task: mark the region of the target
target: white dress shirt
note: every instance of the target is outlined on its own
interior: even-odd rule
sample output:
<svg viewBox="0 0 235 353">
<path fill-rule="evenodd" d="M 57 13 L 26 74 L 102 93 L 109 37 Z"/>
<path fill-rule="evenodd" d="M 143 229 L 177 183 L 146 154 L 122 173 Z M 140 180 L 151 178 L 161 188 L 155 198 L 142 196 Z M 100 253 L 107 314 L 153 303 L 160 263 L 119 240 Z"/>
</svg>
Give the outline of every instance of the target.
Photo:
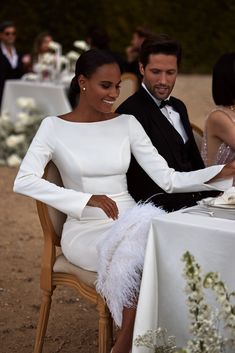
<svg viewBox="0 0 235 353">
<path fill-rule="evenodd" d="M 18 61 L 18 55 L 15 48 L 13 46 L 12 49 L 12 54 L 10 54 L 6 47 L 2 42 L 1 45 L 1 49 L 3 54 L 5 55 L 9 62 L 12 68 L 15 69 L 17 67 Z"/>
<path fill-rule="evenodd" d="M 188 138 L 187 134 L 181 121 L 179 113 L 175 111 L 173 107 L 168 105 L 163 106 L 165 107 L 160 108 L 160 109 L 163 114 L 172 125 L 177 131 L 181 136 L 185 144 L 187 142 Z M 142 83 L 142 87 L 144 88 L 154 101 L 157 105 L 159 107 L 161 103 L 161 101 L 155 98 L 148 90 L 144 83 Z M 170 97 L 166 98 L 169 99 L 169 98 Z"/>
</svg>

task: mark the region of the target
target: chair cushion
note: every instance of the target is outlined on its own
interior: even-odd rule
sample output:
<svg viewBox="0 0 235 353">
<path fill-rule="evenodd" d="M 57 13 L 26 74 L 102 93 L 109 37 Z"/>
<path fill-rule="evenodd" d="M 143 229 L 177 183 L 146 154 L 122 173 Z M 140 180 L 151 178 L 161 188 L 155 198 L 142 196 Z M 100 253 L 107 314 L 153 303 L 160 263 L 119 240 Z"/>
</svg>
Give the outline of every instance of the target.
<svg viewBox="0 0 235 353">
<path fill-rule="evenodd" d="M 67 260 L 63 254 L 60 254 L 56 259 L 55 263 L 53 267 L 53 271 L 57 273 L 63 273 L 72 274 L 76 276 L 80 280 L 89 286 L 94 288 L 95 286 L 95 282 L 97 278 L 97 273 L 92 271 L 85 270 L 79 267 L 72 264 Z"/>
</svg>

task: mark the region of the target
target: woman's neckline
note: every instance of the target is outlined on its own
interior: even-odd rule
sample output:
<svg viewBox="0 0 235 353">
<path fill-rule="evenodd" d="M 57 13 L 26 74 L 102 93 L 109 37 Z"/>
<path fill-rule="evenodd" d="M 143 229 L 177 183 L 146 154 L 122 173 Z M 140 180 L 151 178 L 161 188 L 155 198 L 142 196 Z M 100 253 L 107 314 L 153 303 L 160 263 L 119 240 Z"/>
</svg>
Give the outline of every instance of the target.
<svg viewBox="0 0 235 353">
<path fill-rule="evenodd" d="M 118 119 L 121 115 L 122 115 L 124 114 L 120 114 L 116 116 L 115 117 L 103 120 L 95 121 L 89 121 L 91 122 L 86 121 L 82 122 L 83 121 L 74 121 L 68 120 L 61 118 L 58 116 L 56 116 L 57 119 L 66 123 L 77 124 L 82 124 L 87 125 L 103 123 Z"/>
</svg>

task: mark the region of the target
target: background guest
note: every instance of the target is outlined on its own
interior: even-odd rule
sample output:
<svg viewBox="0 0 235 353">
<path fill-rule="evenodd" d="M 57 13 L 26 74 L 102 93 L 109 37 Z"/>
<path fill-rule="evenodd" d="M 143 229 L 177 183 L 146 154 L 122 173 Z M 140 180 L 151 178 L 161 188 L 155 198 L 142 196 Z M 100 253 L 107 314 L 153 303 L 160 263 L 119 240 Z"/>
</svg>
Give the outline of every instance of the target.
<svg viewBox="0 0 235 353">
<path fill-rule="evenodd" d="M 110 37 L 106 29 L 103 27 L 96 25 L 92 25 L 94 26 L 89 27 L 87 31 L 86 41 L 90 47 L 90 48 L 94 48 L 98 49 L 103 50 L 110 53 L 115 58 L 119 65 L 122 72 L 124 70 L 125 62 L 125 61 L 120 54 L 114 51 L 110 48 Z"/>
<path fill-rule="evenodd" d="M 130 45 L 126 48 L 126 59 L 127 61 L 125 71 L 135 73 L 141 80 L 141 76 L 139 70 L 139 55 L 142 43 L 146 39 L 153 35 L 153 33 L 149 28 L 141 26 L 137 26 L 133 32 L 131 41 Z"/>
<path fill-rule="evenodd" d="M 24 55 L 23 59 L 25 70 L 25 72 L 30 72 L 34 71 L 34 65 L 38 63 L 42 55 L 51 51 L 49 47 L 50 42 L 54 41 L 52 36 L 49 32 L 45 31 L 38 34 L 38 35 L 35 39 L 33 45 L 32 53 L 27 55 Z"/>
<path fill-rule="evenodd" d="M 23 68 L 22 58 L 18 52 L 15 47 L 16 33 L 16 27 L 12 21 L 5 21 L 0 24 L 0 106 L 1 104 L 2 97 L 5 81 L 9 79 L 17 79 L 21 77 L 24 73 Z"/>
<path fill-rule="evenodd" d="M 215 164 L 226 163 L 235 159 L 235 52 L 227 53 L 221 56 L 214 65 L 212 77 L 212 95 L 216 106 L 209 114 L 205 124 L 203 144 L 201 153 L 205 164 L 208 166 Z"/>
</svg>

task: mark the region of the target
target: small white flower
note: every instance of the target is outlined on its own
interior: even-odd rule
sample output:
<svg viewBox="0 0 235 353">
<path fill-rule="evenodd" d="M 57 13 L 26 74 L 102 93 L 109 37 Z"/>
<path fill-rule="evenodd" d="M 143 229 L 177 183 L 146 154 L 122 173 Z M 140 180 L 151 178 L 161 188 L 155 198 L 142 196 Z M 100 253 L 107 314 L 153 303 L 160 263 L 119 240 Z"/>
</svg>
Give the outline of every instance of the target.
<svg viewBox="0 0 235 353">
<path fill-rule="evenodd" d="M 60 64 L 67 64 L 68 62 L 68 58 L 65 56 L 60 56 L 59 60 L 60 58 Z"/>
<path fill-rule="evenodd" d="M 25 136 L 22 134 L 18 135 L 13 135 L 9 136 L 6 140 L 6 145 L 11 148 L 13 148 L 20 144 L 21 142 L 22 144 L 25 140 Z"/>
<path fill-rule="evenodd" d="M 24 125 L 26 125 L 32 122 L 32 117 L 28 114 L 24 112 L 20 112 L 17 116 L 17 118 L 18 122 Z"/>
<path fill-rule="evenodd" d="M 61 46 L 58 42 L 52 41 L 50 41 L 49 46 L 48 44 L 49 49 L 56 51 L 61 48 Z"/>
<path fill-rule="evenodd" d="M 8 166 L 13 167 L 18 167 L 20 164 L 22 160 L 21 159 L 17 154 L 13 154 L 11 155 L 7 158 L 7 162 L 6 160 Z"/>
<path fill-rule="evenodd" d="M 66 57 L 70 60 L 76 61 L 79 57 L 81 55 L 75 51 L 69 51 L 66 55 Z"/>
<path fill-rule="evenodd" d="M 17 105 L 22 109 L 35 109 L 36 107 L 36 102 L 34 98 L 28 97 L 19 97 L 16 102 L 17 102 Z"/>
<path fill-rule="evenodd" d="M 89 46 L 85 41 L 81 40 L 78 40 L 73 43 L 73 44 L 76 48 L 86 51 L 90 48 Z"/>
<path fill-rule="evenodd" d="M 0 119 L 4 121 L 10 121 L 10 116 L 8 111 L 7 110 L 3 110 L 1 113 Z"/>
</svg>

